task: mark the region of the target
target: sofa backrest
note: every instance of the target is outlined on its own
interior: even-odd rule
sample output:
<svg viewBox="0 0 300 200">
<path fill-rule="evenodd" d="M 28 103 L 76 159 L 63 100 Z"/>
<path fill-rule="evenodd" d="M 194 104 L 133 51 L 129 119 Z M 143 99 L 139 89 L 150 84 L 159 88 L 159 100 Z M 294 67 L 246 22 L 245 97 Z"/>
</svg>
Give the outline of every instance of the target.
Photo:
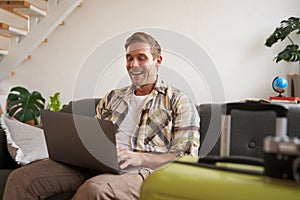
<svg viewBox="0 0 300 200">
<path fill-rule="evenodd" d="M 267 136 L 275 136 L 275 131 L 276 115 L 271 111 L 257 112 L 234 110 L 231 113 L 231 144 L 230 151 L 231 155 L 237 155 L 254 157 L 259 158 L 263 158 L 263 138 Z M 206 155 L 220 155 L 220 139 L 219 137 L 221 132 L 221 117 L 225 112 L 224 104 L 216 104 L 209 103 L 196 106 L 200 117 L 200 136 L 201 144 L 199 154 L 202 157 Z M 88 116 L 96 116 L 96 107 L 101 98 L 89 98 L 70 102 L 69 105 L 65 106 L 61 109 L 61 112 L 65 112 Z M 300 136 L 300 123 L 298 122 L 300 119 L 300 106 L 290 106 L 288 114 L 288 136 Z"/>
<path fill-rule="evenodd" d="M 75 101 L 71 101 L 68 105 L 64 106 L 60 111 L 61 112 L 71 113 L 81 115 L 93 117 L 96 116 L 96 107 L 98 104 L 100 100 L 100 98 L 90 98 L 86 99 L 83 99 Z"/>
</svg>

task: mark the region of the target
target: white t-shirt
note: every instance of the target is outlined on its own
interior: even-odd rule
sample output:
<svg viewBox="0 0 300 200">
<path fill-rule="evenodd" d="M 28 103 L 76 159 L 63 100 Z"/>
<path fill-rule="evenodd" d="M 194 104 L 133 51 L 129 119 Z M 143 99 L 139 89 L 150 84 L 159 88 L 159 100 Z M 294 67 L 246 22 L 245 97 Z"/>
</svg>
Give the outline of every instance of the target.
<svg viewBox="0 0 300 200">
<path fill-rule="evenodd" d="M 121 148 L 131 149 L 131 139 L 135 129 L 138 124 L 140 115 L 144 105 L 146 99 L 148 95 L 144 96 L 139 96 L 133 95 L 131 101 L 131 102 L 128 108 L 128 112 L 125 118 L 118 128 L 116 135 L 116 141 L 117 147 L 123 147 Z"/>
</svg>

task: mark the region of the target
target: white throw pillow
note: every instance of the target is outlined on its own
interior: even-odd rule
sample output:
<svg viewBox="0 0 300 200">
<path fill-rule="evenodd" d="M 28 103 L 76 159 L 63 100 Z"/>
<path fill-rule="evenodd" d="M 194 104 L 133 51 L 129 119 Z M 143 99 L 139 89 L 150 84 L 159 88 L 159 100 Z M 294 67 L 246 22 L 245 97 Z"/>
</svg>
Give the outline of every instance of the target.
<svg viewBox="0 0 300 200">
<path fill-rule="evenodd" d="M 20 165 L 25 165 L 37 160 L 48 158 L 48 153 L 43 129 L 39 128 L 14 120 L 10 119 L 5 113 L 1 117 L 0 123 L 6 134 L 7 140 L 8 150 L 13 159 Z"/>
</svg>

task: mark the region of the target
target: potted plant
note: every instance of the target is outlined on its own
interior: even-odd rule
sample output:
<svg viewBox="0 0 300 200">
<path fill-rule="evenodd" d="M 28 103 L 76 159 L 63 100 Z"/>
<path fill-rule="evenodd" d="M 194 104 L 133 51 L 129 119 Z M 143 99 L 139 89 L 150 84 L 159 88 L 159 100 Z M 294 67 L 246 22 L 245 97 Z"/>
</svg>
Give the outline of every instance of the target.
<svg viewBox="0 0 300 200">
<path fill-rule="evenodd" d="M 61 108 L 60 94 L 61 93 L 57 92 L 52 96 L 50 96 L 50 101 L 46 109 L 54 112 L 58 112 Z"/>
<path fill-rule="evenodd" d="M 294 42 L 292 37 L 292 33 L 296 37 L 300 35 L 300 22 L 298 17 L 291 17 L 286 20 L 282 20 L 279 25 L 274 31 L 266 40 L 265 45 L 269 47 L 278 42 L 278 41 L 282 41 L 286 39 L 287 38 L 290 43 L 286 46 L 284 50 L 278 53 L 278 54 L 274 59 L 277 63 L 283 60 L 289 62 L 298 62 L 299 67 L 298 72 L 297 74 L 288 74 L 289 86 L 289 92 L 290 96 L 296 96 L 300 97 L 300 52 L 299 45 Z"/>
<path fill-rule="evenodd" d="M 9 94 L 7 98 L 7 113 L 12 117 L 22 122 L 27 123 L 33 125 L 38 124 L 38 120 L 37 119 L 40 115 L 40 109 L 44 109 L 45 105 L 45 100 L 39 92 L 35 91 L 31 93 L 26 89 L 23 87 L 18 86 L 11 89 Z"/>
</svg>

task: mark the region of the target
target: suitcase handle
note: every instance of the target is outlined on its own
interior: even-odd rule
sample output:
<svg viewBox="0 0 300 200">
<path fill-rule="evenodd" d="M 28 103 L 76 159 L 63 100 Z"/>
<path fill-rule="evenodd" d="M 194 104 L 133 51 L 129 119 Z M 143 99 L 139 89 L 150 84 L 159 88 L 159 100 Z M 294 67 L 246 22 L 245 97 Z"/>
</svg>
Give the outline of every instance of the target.
<svg viewBox="0 0 300 200">
<path fill-rule="evenodd" d="M 245 164 L 257 166 L 262 166 L 263 164 L 263 160 L 261 159 L 250 157 L 239 157 L 237 156 L 225 157 L 212 156 L 210 157 L 199 158 L 199 159 L 197 163 L 181 161 L 175 161 L 174 163 L 184 164 L 194 166 L 223 171 L 239 173 L 251 175 L 261 176 L 265 176 L 264 175 L 263 171 L 258 171 L 246 169 L 232 168 L 216 165 L 218 163 L 228 163 L 241 164 Z"/>
<path fill-rule="evenodd" d="M 236 156 L 223 157 L 217 156 L 205 156 L 207 157 L 200 158 L 199 161 L 201 163 L 205 163 L 216 164 L 217 162 L 220 163 L 227 163 L 244 164 L 258 166 L 263 166 L 264 164 L 264 160 L 259 158 L 254 157 Z"/>
<path fill-rule="evenodd" d="M 273 111 L 276 113 L 277 117 L 287 117 L 288 109 L 287 107 L 283 105 L 267 103 L 256 101 L 248 101 L 244 102 L 240 102 L 230 103 L 225 104 L 226 108 L 226 115 L 230 115 L 231 111 L 231 110 L 236 109 L 250 111 Z"/>
</svg>

